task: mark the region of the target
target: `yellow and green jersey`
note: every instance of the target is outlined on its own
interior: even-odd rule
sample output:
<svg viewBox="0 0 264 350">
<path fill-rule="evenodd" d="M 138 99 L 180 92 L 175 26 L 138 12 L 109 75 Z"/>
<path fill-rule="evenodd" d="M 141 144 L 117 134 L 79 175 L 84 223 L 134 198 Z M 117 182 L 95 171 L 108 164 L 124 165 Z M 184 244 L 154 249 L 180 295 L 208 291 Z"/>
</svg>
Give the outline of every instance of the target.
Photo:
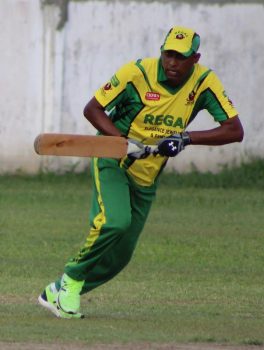
<svg viewBox="0 0 264 350">
<path fill-rule="evenodd" d="M 131 62 L 121 67 L 107 84 L 96 91 L 95 97 L 100 104 L 109 112 L 109 116 L 118 129 L 129 138 L 137 140 L 145 144 L 155 145 L 159 139 L 184 131 L 200 110 L 206 109 L 213 117 L 215 121 L 222 122 L 237 115 L 238 113 L 224 91 L 224 87 L 215 73 L 206 67 L 196 63 L 187 80 L 180 86 L 173 88 L 169 86 L 160 59 L 156 58 L 147 58 Z M 168 160 L 166 157 L 149 155 L 146 159 L 135 160 L 125 157 L 119 163 L 137 183 L 143 186 L 149 186 L 153 184 Z"/>
</svg>

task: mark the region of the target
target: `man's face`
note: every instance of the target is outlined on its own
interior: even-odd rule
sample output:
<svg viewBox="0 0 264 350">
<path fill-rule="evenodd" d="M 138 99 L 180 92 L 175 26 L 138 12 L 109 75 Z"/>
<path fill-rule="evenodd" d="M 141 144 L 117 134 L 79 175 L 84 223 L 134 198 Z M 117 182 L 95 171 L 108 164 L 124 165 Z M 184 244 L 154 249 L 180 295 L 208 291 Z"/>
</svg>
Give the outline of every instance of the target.
<svg viewBox="0 0 264 350">
<path fill-rule="evenodd" d="M 163 68 L 168 79 L 169 84 L 174 87 L 179 85 L 187 78 L 191 71 L 195 63 L 197 63 L 200 57 L 200 54 L 194 54 L 190 57 L 186 57 L 179 53 L 175 51 L 171 50 L 166 50 L 161 53 L 161 59 Z"/>
</svg>

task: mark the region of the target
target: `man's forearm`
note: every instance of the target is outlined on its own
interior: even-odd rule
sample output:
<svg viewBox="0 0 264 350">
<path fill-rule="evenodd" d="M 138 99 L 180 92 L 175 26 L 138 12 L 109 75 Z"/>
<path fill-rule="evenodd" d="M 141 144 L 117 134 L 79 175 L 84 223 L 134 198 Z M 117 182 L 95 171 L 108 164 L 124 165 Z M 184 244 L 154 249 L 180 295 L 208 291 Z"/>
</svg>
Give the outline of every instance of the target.
<svg viewBox="0 0 264 350">
<path fill-rule="evenodd" d="M 111 120 L 104 111 L 103 107 L 99 104 L 95 98 L 92 98 L 87 104 L 84 109 L 83 113 L 86 119 L 100 132 L 104 135 L 109 136 L 119 136 L 123 135 L 121 133 L 112 122 Z"/>
<path fill-rule="evenodd" d="M 242 142 L 244 134 L 243 128 L 238 117 L 236 117 L 225 122 L 218 127 L 210 130 L 198 131 L 190 131 L 189 133 L 191 144 L 198 145 L 209 145 L 215 146 L 222 145 L 235 142 Z"/>
<path fill-rule="evenodd" d="M 92 125 L 100 132 L 104 135 L 109 136 L 120 136 L 122 135 L 120 131 L 121 130 L 118 130 L 109 118 L 105 113 L 96 113 L 96 115 L 92 115 L 89 119 L 87 118 Z"/>
</svg>

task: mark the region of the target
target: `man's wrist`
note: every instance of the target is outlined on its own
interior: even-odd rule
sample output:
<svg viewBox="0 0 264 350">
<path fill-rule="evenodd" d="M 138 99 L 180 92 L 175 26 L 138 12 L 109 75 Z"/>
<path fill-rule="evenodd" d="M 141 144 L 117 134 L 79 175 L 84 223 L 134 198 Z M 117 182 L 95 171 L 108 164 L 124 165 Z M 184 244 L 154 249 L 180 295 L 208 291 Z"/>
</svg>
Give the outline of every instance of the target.
<svg viewBox="0 0 264 350">
<path fill-rule="evenodd" d="M 191 138 L 189 132 L 185 131 L 181 133 L 182 138 L 184 146 L 184 147 L 189 145 L 193 142 L 191 142 Z"/>
</svg>

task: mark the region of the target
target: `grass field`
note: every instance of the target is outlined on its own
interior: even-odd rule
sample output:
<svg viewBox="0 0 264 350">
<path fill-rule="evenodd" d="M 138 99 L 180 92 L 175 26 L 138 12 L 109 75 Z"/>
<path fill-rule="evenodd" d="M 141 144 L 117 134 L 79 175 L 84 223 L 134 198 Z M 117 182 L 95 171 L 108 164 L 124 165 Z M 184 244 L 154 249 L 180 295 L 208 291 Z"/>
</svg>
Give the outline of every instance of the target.
<svg viewBox="0 0 264 350">
<path fill-rule="evenodd" d="M 49 174 L 32 177 L 16 176 L 0 176 L 0 250 L 1 254 L 0 341 L 40 343 L 82 343 L 86 344 L 109 343 L 213 343 L 262 345 L 264 341 L 264 195 L 264 162 L 258 161 L 251 165 L 217 175 L 205 174 L 174 175 L 170 174 L 163 177 L 151 214 L 130 265 L 114 280 L 84 296 L 82 300 L 82 309 L 87 317 L 83 320 L 58 320 L 37 305 L 37 297 L 43 287 L 60 275 L 67 259 L 76 253 L 86 237 L 91 191 L 90 177 L 85 174 L 56 176 Z"/>
</svg>

